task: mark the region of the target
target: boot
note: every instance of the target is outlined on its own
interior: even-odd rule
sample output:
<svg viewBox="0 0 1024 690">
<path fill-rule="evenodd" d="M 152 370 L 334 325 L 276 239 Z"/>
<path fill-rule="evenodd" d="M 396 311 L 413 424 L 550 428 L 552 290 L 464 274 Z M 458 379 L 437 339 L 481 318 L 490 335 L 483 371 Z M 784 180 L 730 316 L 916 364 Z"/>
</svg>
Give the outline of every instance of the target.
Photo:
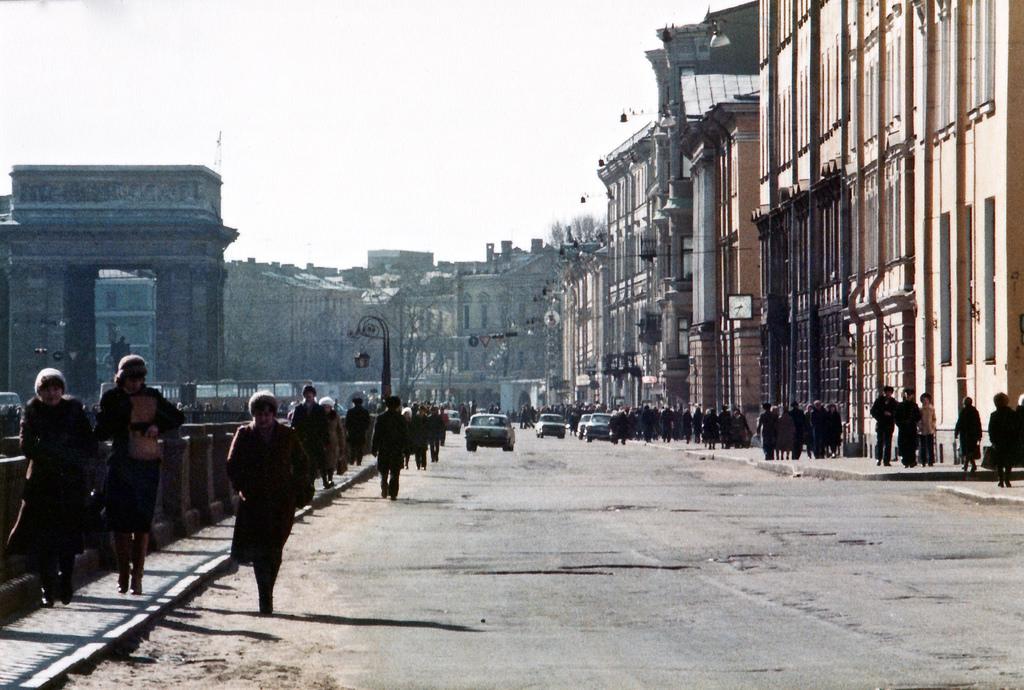
<svg viewBox="0 0 1024 690">
<path fill-rule="evenodd" d="M 114 547 L 118 571 L 118 589 L 119 593 L 124 594 L 128 592 L 129 586 L 131 544 L 131 533 L 114 532 Z"/>
<path fill-rule="evenodd" d="M 135 533 L 132 545 L 132 554 L 131 595 L 143 595 L 142 580 L 144 569 L 145 557 L 148 549 L 149 533 Z"/>
</svg>

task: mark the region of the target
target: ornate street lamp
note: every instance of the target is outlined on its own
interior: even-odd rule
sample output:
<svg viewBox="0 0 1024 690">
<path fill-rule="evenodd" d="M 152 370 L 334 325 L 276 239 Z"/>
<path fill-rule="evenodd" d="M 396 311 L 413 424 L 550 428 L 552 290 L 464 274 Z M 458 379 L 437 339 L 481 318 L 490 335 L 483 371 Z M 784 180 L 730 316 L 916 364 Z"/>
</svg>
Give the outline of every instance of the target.
<svg viewBox="0 0 1024 690">
<path fill-rule="evenodd" d="M 364 337 L 382 341 L 381 397 L 385 398 L 391 395 L 390 331 L 387 322 L 379 316 L 373 315 L 366 315 L 360 319 L 355 329 L 349 334 L 353 337 Z M 361 351 L 355 358 L 355 363 L 358 368 L 366 368 L 369 364 L 370 355 Z"/>
</svg>

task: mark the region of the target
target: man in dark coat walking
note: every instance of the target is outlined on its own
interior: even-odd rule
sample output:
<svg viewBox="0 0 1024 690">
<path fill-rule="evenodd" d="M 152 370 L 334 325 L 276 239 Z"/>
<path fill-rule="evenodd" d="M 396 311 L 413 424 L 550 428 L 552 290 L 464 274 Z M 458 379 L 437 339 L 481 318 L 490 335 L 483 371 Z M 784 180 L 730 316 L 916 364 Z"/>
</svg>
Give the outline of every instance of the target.
<svg viewBox="0 0 1024 690">
<path fill-rule="evenodd" d="M 291 426 L 296 432 L 306 454 L 315 469 L 320 475 L 325 488 L 333 486 L 333 472 L 328 464 L 327 448 L 329 441 L 326 413 L 318 402 L 316 388 L 308 384 L 303 389 L 303 402 L 296 406 L 290 417 Z"/>
<path fill-rule="evenodd" d="M 821 400 L 815 400 L 810 415 L 811 439 L 811 447 L 813 454 L 816 459 L 820 459 L 825 457 L 826 441 L 828 430 L 828 414 L 826 409 Z"/>
<path fill-rule="evenodd" d="M 759 417 L 757 425 L 757 433 L 760 434 L 762 447 L 765 459 L 770 460 L 774 459 L 778 433 L 778 424 L 779 418 L 777 412 L 773 410 L 770 403 L 766 402 L 762 405 L 763 411 Z"/>
<path fill-rule="evenodd" d="M 362 398 L 355 397 L 352 401 L 353 407 L 348 410 L 345 419 L 345 427 L 350 455 L 356 465 L 361 465 L 362 458 L 366 450 L 366 437 L 370 424 L 370 417 L 368 411 L 362 406 L 363 402 Z"/>
<path fill-rule="evenodd" d="M 693 416 L 688 405 L 680 416 L 679 427 L 680 437 L 688 444 L 691 440 L 693 429 Z"/>
<path fill-rule="evenodd" d="M 877 440 L 875 454 L 877 465 L 891 466 L 892 438 L 895 427 L 895 415 L 897 404 L 893 397 L 894 389 L 890 386 L 885 386 L 882 393 L 875 401 L 870 410 L 870 414 L 876 421 L 876 432 Z"/>
<path fill-rule="evenodd" d="M 401 412 L 401 402 L 399 396 L 390 396 L 385 400 L 387 410 L 377 418 L 373 435 L 371 452 L 377 458 L 378 470 L 381 480 L 381 496 L 396 500 L 399 488 L 399 476 L 404 460 L 406 450 L 410 442 L 407 424 Z"/>
<path fill-rule="evenodd" d="M 918 444 L 918 423 L 921 419 L 921 412 L 914 398 L 914 392 L 910 388 L 903 391 L 903 400 L 897 404 L 893 417 L 895 424 L 898 429 L 897 446 L 902 465 L 909 468 L 917 465 L 916 457 Z"/>
<path fill-rule="evenodd" d="M 692 420 L 693 442 L 697 444 L 701 443 L 703 428 L 704 415 L 699 405 L 697 405 L 692 415 Z"/>
<path fill-rule="evenodd" d="M 793 423 L 793 437 L 792 460 L 799 460 L 803 447 L 804 440 L 807 436 L 807 421 L 805 412 L 802 410 L 798 402 L 794 401 L 791 405 L 789 413 Z"/>
</svg>

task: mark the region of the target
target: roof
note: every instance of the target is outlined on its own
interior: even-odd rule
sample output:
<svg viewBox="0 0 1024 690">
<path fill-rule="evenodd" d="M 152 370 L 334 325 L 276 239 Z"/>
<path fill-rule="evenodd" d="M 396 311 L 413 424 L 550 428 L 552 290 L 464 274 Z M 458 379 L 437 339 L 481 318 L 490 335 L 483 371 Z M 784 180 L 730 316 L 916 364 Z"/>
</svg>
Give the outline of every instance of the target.
<svg viewBox="0 0 1024 690">
<path fill-rule="evenodd" d="M 638 131 L 608 154 L 606 158 L 610 161 L 619 156 L 627 153 L 641 141 L 652 134 L 654 127 L 654 122 L 648 122 Z"/>
<path fill-rule="evenodd" d="M 684 74 L 681 79 L 682 108 L 684 116 L 688 118 L 699 118 L 721 102 L 734 99 L 734 97 L 755 92 L 760 89 L 760 76 L 755 74 L 745 75 L 723 74 Z"/>
</svg>

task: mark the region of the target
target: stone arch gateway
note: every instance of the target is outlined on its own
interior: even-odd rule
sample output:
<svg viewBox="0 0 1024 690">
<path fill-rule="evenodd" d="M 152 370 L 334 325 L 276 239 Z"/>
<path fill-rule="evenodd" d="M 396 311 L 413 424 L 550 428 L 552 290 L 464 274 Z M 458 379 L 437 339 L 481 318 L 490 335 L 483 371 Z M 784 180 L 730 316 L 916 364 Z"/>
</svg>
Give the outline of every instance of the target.
<svg viewBox="0 0 1024 690">
<path fill-rule="evenodd" d="M 221 176 L 202 166 L 69 166 L 29 165 L 12 168 L 12 194 L 0 219 L 0 256 L 4 261 L 0 280 L 0 357 L 0 389 L 31 395 L 35 373 L 44 366 L 57 366 L 66 373 L 69 391 L 85 400 L 97 398 L 96 348 L 94 284 L 100 269 L 144 270 L 156 276 L 156 369 L 162 381 L 210 380 L 219 378 L 223 359 L 223 327 L 224 249 L 239 236 L 237 231 L 223 225 L 220 213 Z"/>
</svg>

